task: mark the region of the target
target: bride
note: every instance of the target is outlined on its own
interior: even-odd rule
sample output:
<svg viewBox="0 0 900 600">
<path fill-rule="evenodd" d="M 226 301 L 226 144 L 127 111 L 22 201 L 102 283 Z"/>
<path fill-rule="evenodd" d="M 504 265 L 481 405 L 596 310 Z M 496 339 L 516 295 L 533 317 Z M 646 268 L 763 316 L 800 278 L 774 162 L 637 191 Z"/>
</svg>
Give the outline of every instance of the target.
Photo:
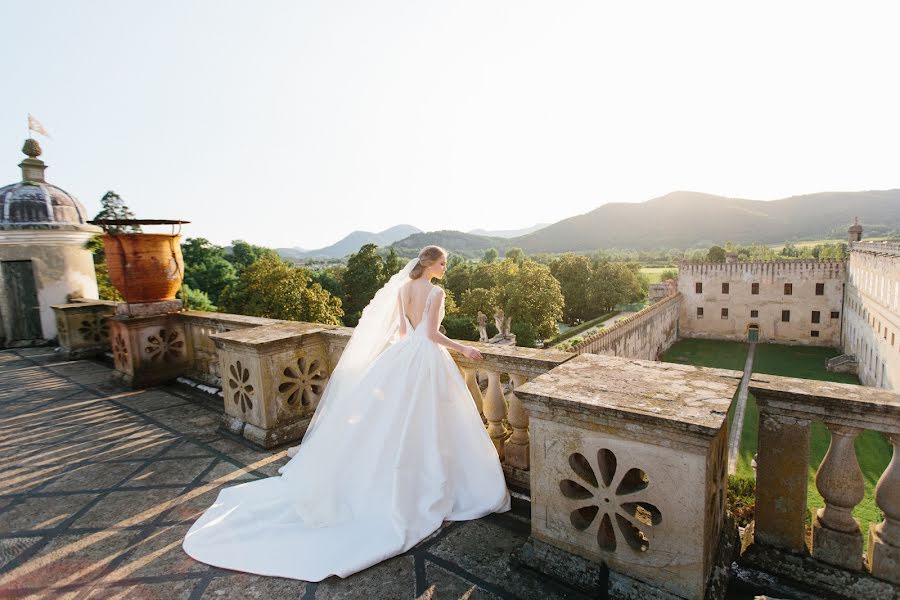
<svg viewBox="0 0 900 600">
<path fill-rule="evenodd" d="M 345 577 L 407 550 L 449 521 L 467 520 L 510 509 L 510 499 L 500 462 L 468 389 L 447 348 L 451 348 L 474 360 L 482 358 L 475 348 L 458 344 L 438 331 L 444 315 L 444 290 L 430 282 L 444 275 L 447 252 L 436 246 L 429 246 L 388 281 L 367 306 L 332 375 L 296 455 L 273 477 L 222 489 L 213 505 L 192 525 L 183 543 L 184 551 L 197 560 L 223 568 L 317 582 L 331 575 Z"/>
</svg>

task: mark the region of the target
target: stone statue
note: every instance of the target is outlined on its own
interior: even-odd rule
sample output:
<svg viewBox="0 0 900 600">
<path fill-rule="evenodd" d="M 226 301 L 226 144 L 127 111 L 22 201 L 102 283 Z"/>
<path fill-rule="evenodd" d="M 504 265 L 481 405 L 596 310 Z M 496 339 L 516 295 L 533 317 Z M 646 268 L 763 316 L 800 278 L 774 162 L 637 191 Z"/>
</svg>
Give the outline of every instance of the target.
<svg viewBox="0 0 900 600">
<path fill-rule="evenodd" d="M 502 335 L 503 339 L 511 339 L 512 335 L 511 334 L 511 317 L 507 317 L 504 322 L 504 327 L 502 331 Z"/>
<path fill-rule="evenodd" d="M 482 311 L 478 311 L 478 315 L 477 319 L 478 323 L 479 339 L 480 342 L 488 342 L 488 337 L 486 329 L 487 317 Z"/>
<path fill-rule="evenodd" d="M 498 334 L 500 338 L 504 338 L 503 334 L 505 321 L 505 314 L 502 308 L 497 308 L 494 317 L 496 326 L 498 330 Z"/>
</svg>

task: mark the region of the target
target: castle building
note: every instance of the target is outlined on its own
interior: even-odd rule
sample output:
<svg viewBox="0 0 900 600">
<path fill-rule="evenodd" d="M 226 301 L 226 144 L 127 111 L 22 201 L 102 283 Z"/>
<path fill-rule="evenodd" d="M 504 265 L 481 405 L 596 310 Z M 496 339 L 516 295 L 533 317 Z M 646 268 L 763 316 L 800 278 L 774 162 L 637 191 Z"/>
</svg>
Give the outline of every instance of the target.
<svg viewBox="0 0 900 600">
<path fill-rule="evenodd" d="M 679 336 L 835 347 L 856 358 L 859 377 L 864 384 L 895 390 L 900 388 L 900 242 L 862 242 L 862 227 L 856 222 L 848 230 L 849 260 L 805 260 L 754 262 L 737 262 L 732 258 L 724 263 L 682 263 L 679 269 L 678 288 L 681 298 L 678 320 Z"/>
<path fill-rule="evenodd" d="M 86 242 L 102 230 L 87 223 L 87 214 L 81 203 L 65 191 L 45 180 L 45 163 L 39 159 L 41 148 L 35 140 L 29 138 L 22 149 L 27 157 L 20 164 L 23 181 L 0 188 L 0 347 L 40 343 L 57 337 L 56 320 L 50 305 L 64 303 L 76 297 L 97 299 L 98 291 L 92 254 L 85 246 Z"/>
</svg>

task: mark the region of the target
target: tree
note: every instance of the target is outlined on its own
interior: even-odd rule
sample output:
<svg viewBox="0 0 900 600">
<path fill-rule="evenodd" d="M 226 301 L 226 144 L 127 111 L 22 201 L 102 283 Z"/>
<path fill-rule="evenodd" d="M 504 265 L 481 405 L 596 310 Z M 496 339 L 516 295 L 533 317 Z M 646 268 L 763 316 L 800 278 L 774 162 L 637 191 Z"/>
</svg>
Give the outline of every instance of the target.
<svg viewBox="0 0 900 600">
<path fill-rule="evenodd" d="M 448 260 L 447 267 L 447 271 L 449 271 L 460 265 L 465 263 L 465 259 L 461 255 L 457 254 L 451 254 Z"/>
<path fill-rule="evenodd" d="M 125 204 L 122 198 L 112 190 L 106 192 L 100 201 L 101 205 L 101 210 L 94 218 L 94 220 L 118 220 L 135 219 L 135 216 Z M 140 225 L 110 225 L 104 227 L 107 232 L 112 234 L 125 233 L 138 233 L 142 231 Z"/>
<path fill-rule="evenodd" d="M 456 298 L 461 299 L 463 293 L 472 287 L 472 280 L 473 270 L 472 266 L 464 262 L 458 262 L 446 270 L 444 277 L 445 285 L 448 290 L 452 291 Z"/>
<path fill-rule="evenodd" d="M 497 301 L 495 293 L 491 290 L 480 288 L 474 288 L 463 293 L 460 302 L 460 312 L 463 314 L 476 319 L 479 310 L 491 319 L 497 307 Z"/>
<path fill-rule="evenodd" d="M 458 315 L 451 317 L 446 317 L 442 323 L 446 331 L 446 335 L 452 339 L 475 341 L 479 340 L 479 334 L 476 321 L 471 317 L 467 315 Z"/>
<path fill-rule="evenodd" d="M 342 267 L 330 267 L 311 272 L 311 276 L 312 280 L 321 285 L 326 290 L 345 304 L 345 297 L 341 283 L 345 269 Z"/>
<path fill-rule="evenodd" d="M 374 243 L 363 245 L 358 252 L 350 256 L 347 263 L 347 268 L 344 274 L 342 285 L 346 300 L 344 321 L 346 325 L 353 326 L 357 324 L 363 309 L 371 300 L 384 282 L 384 264 L 382 258 L 376 253 L 377 247 Z"/>
<path fill-rule="evenodd" d="M 334 297 L 312 280 L 307 269 L 292 266 L 273 253 L 266 253 L 243 270 L 237 282 L 225 288 L 221 296 L 222 307 L 227 312 L 254 316 L 340 325 L 343 314 L 340 300 Z"/>
<path fill-rule="evenodd" d="M 495 290 L 498 304 L 503 308 L 506 316 L 511 317 L 513 323 L 518 321 L 529 323 L 534 329 L 536 336 L 546 339 L 557 334 L 557 323 L 563 316 L 564 299 L 559 283 L 552 275 L 548 267 L 526 259 L 522 265 L 513 271 L 509 270 L 502 275 Z"/>
<path fill-rule="evenodd" d="M 677 281 L 678 275 L 678 269 L 668 269 L 661 272 L 660 281 L 664 282 L 671 279 Z"/>
<path fill-rule="evenodd" d="M 482 261 L 489 264 L 494 262 L 499 257 L 499 253 L 496 248 L 488 248 L 484 253 Z"/>
<path fill-rule="evenodd" d="M 635 271 L 620 263 L 604 261 L 596 265 L 592 273 L 590 284 L 590 295 L 591 301 L 598 314 L 611 311 L 618 303 L 637 301 L 643 297 L 641 284 Z"/>
<path fill-rule="evenodd" d="M 212 304 L 218 304 L 222 290 L 229 285 L 237 281 L 237 272 L 233 264 L 227 260 L 225 251 L 222 247 L 214 245 L 204 238 L 188 238 L 182 245 L 182 251 L 185 267 L 184 282 L 194 290 L 204 292 Z"/>
<path fill-rule="evenodd" d="M 405 261 L 395 252 L 394 248 L 389 248 L 388 254 L 384 260 L 384 266 L 383 275 L 385 284 L 389 278 L 400 271 L 405 265 Z"/>
<path fill-rule="evenodd" d="M 794 258 L 798 258 L 800 255 L 800 250 L 791 242 L 785 242 L 785 243 L 780 253 L 782 257 Z"/>
<path fill-rule="evenodd" d="M 105 256 L 104 246 L 101 235 L 96 235 L 86 242 L 85 247 L 92 252 L 95 271 L 98 287 L 98 296 L 100 300 L 116 301 L 119 302 L 124 300 L 120 293 L 112 284 L 109 277 Z"/>
<path fill-rule="evenodd" d="M 476 264 L 470 278 L 470 289 L 483 288 L 487 289 L 492 288 L 497 284 L 497 267 L 496 263 L 489 263 L 481 262 Z"/>
<path fill-rule="evenodd" d="M 507 250 L 505 254 L 505 258 L 514 262 L 518 265 L 520 265 L 524 259 L 524 254 L 522 248 L 515 247 Z"/>
<path fill-rule="evenodd" d="M 568 253 L 561 256 L 550 264 L 551 274 L 559 281 L 565 301 L 563 319 L 567 323 L 572 323 L 589 320 L 599 312 L 591 297 L 590 288 L 592 269 L 591 261 L 587 257 Z"/>
<path fill-rule="evenodd" d="M 725 249 L 718 245 L 714 245 L 708 249 L 706 260 L 712 262 L 717 262 L 724 263 L 726 260 L 726 253 Z"/>
<path fill-rule="evenodd" d="M 250 266 L 263 256 L 279 258 L 277 254 L 274 250 L 260 246 L 250 244 L 242 240 L 234 240 L 232 243 L 231 254 L 225 257 L 234 265 L 238 272 Z"/>
<path fill-rule="evenodd" d="M 182 299 L 186 309 L 202 311 L 213 312 L 217 310 L 216 306 L 212 302 L 206 293 L 200 290 L 192 288 L 188 285 L 184 284 L 182 289 L 177 292 L 177 298 Z"/>
</svg>

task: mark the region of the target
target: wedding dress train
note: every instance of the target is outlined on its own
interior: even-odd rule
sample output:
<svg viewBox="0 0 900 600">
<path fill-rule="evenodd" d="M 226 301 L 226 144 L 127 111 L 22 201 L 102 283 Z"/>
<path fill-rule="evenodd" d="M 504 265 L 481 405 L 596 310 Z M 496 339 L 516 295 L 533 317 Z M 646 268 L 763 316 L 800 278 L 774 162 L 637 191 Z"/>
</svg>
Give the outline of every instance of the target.
<svg viewBox="0 0 900 600">
<path fill-rule="evenodd" d="M 407 335 L 384 349 L 364 372 L 358 383 L 328 408 L 328 418 L 321 420 L 315 435 L 307 436 L 295 457 L 280 469 L 281 475 L 222 489 L 213 505 L 191 527 L 182 545 L 194 559 L 223 568 L 317 582 L 333 574 L 344 577 L 405 551 L 439 528 L 444 520 L 467 520 L 510 509 L 510 499 L 497 453 L 485 429 L 466 384 L 447 349 L 427 337 L 425 318 L 436 288 L 429 291 L 422 319 L 415 329 L 406 318 Z M 440 306 L 440 322 L 445 310 Z"/>
</svg>

